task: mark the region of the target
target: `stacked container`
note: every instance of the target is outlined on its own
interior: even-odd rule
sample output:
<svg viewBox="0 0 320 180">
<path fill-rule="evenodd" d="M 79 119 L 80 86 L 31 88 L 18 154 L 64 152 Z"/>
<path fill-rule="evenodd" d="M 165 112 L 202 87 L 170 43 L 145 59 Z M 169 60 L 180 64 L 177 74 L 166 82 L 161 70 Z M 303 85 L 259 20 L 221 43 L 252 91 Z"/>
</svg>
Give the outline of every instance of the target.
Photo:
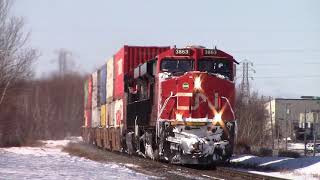
<svg viewBox="0 0 320 180">
<path fill-rule="evenodd" d="M 99 94 L 98 77 L 98 71 L 97 71 L 92 74 L 92 120 L 91 127 L 99 127 L 100 123 L 100 113 L 99 108 L 100 110 L 99 104 L 99 100 L 98 96 Z"/>
<path fill-rule="evenodd" d="M 143 64 L 149 60 L 153 59 L 159 54 L 171 48 L 169 47 L 149 47 L 129 46 L 125 46 L 119 50 L 114 56 L 114 86 L 113 91 L 114 107 L 113 118 L 115 122 L 115 127 L 121 126 L 126 121 L 124 115 L 126 104 L 125 98 L 124 79 L 125 75 L 134 76 L 134 71 L 138 66 Z"/>
<path fill-rule="evenodd" d="M 138 75 L 142 73 L 144 69 L 140 67 L 142 65 L 147 61 L 155 58 L 159 53 L 169 50 L 169 47 L 147 47 L 125 46 L 107 61 L 107 63 L 89 77 L 85 84 L 85 125 L 89 131 L 85 131 L 89 140 L 93 137 L 96 141 L 98 146 L 102 147 L 103 146 L 107 148 L 107 149 L 119 151 L 121 148 L 120 141 L 123 128 L 126 128 L 126 114 L 127 102 L 125 94 L 125 77 L 134 77 L 135 72 Z"/>
<path fill-rule="evenodd" d="M 91 127 L 91 117 L 92 95 L 92 80 L 91 75 L 90 75 L 85 82 L 84 89 L 85 98 L 84 99 L 84 119 L 85 121 L 84 126 L 87 127 Z"/>
<path fill-rule="evenodd" d="M 99 83 L 100 91 L 99 95 L 100 107 L 100 126 L 104 128 L 105 126 L 106 128 L 106 120 L 107 112 L 106 97 L 107 87 L 106 89 L 107 77 L 107 66 L 106 64 L 101 67 L 99 75 Z"/>
<path fill-rule="evenodd" d="M 86 80 L 84 84 L 84 126 L 87 127 L 88 127 L 88 124 L 87 111 L 88 95 L 88 80 Z"/>
<path fill-rule="evenodd" d="M 107 123 L 106 123 L 108 127 L 112 127 L 114 126 L 113 113 L 114 105 L 113 101 L 114 81 L 114 60 L 112 56 L 107 62 L 107 72 L 106 93 L 107 111 Z"/>
</svg>

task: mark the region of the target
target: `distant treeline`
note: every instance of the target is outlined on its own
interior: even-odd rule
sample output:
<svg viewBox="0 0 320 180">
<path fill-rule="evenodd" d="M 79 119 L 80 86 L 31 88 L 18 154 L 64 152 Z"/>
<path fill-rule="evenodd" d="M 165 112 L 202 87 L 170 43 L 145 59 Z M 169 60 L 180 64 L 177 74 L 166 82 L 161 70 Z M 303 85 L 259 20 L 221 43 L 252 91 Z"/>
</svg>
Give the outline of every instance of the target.
<svg viewBox="0 0 320 180">
<path fill-rule="evenodd" d="M 83 117 L 83 76 L 68 69 L 68 63 L 70 59 L 68 59 L 69 52 L 65 50 L 59 50 L 57 60 L 59 73 L 55 74 L 51 74 L 48 78 L 43 78 L 39 80 L 35 80 L 33 75 L 34 69 L 33 63 L 39 56 L 38 51 L 28 46 L 29 39 L 29 33 L 25 31 L 23 18 L 12 16 L 10 11 L 13 1 L 9 0 L 0 0 L 0 146 L 16 146 L 28 144 L 38 139 L 50 139 L 63 138 L 69 135 L 79 135 L 80 127 Z"/>
<path fill-rule="evenodd" d="M 10 88 L 4 102 L 0 107 L 0 146 L 17 146 L 31 143 L 35 140 L 40 139 L 61 139 L 67 136 L 74 135 L 79 135 L 83 117 L 83 76 L 73 73 L 62 76 L 56 75 L 45 79 L 37 80 L 32 80 L 16 84 L 15 87 Z"/>
</svg>

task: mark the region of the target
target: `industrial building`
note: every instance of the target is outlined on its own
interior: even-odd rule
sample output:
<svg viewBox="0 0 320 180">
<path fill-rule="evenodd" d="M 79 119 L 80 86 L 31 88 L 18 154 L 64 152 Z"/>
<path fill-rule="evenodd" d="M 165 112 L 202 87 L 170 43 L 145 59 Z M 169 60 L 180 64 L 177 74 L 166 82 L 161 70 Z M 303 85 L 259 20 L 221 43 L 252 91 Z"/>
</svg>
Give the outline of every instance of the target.
<svg viewBox="0 0 320 180">
<path fill-rule="evenodd" d="M 307 139 L 313 139 L 313 129 L 320 136 L 319 127 L 313 125 L 320 124 L 319 116 L 320 106 L 320 99 L 295 99 L 275 98 L 265 104 L 266 109 L 268 114 L 267 123 L 267 130 L 274 139 L 282 140 L 288 137 L 289 140 L 295 141 L 304 139 L 304 126 L 306 129 Z M 306 125 L 303 124 L 306 123 Z"/>
</svg>

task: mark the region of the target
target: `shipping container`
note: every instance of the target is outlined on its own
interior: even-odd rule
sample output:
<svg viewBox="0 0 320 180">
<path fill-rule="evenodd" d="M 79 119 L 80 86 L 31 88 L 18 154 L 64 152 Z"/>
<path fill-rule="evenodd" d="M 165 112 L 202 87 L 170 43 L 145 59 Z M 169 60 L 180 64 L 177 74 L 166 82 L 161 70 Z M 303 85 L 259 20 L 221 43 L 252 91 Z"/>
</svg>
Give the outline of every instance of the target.
<svg viewBox="0 0 320 180">
<path fill-rule="evenodd" d="M 108 120 L 108 112 L 109 114 L 108 109 L 108 104 L 106 104 L 105 107 L 105 127 L 109 127 Z"/>
<path fill-rule="evenodd" d="M 87 122 L 88 127 L 91 127 L 92 117 L 92 77 L 90 74 L 88 84 L 88 100 L 87 109 L 85 109 L 89 112 L 87 114 L 88 124 Z"/>
<path fill-rule="evenodd" d="M 88 80 L 89 82 L 88 78 L 86 81 L 85 79 L 84 88 L 84 108 L 86 109 L 87 108 L 88 100 L 88 86 L 89 88 L 88 83 L 89 83 Z"/>
<path fill-rule="evenodd" d="M 106 93 L 106 98 L 108 103 L 112 101 L 113 101 L 113 93 L 114 89 L 113 91 L 114 85 L 114 61 L 113 57 L 111 58 L 107 61 L 107 72 Z"/>
<path fill-rule="evenodd" d="M 91 126 L 94 127 L 98 127 L 100 124 L 100 116 L 99 107 L 98 89 L 98 71 L 97 71 L 92 74 L 92 122 Z"/>
<path fill-rule="evenodd" d="M 87 79 L 84 84 L 84 126 L 86 127 L 88 126 L 88 122 L 87 113 L 88 113 L 87 111 L 88 95 L 88 79 Z"/>
<path fill-rule="evenodd" d="M 84 104 L 84 113 L 85 127 L 90 127 L 91 125 L 91 103 L 92 87 L 92 80 L 90 75 L 87 80 L 85 82 L 84 91 L 85 95 Z"/>
<path fill-rule="evenodd" d="M 123 125 L 123 100 L 121 99 L 117 100 L 116 99 L 114 106 L 114 121 L 115 127 L 119 127 L 122 123 Z"/>
<path fill-rule="evenodd" d="M 86 109 L 91 109 L 92 107 L 92 77 L 91 74 L 88 78 L 88 97 L 86 98 L 88 98 L 86 107 L 88 108 Z"/>
<path fill-rule="evenodd" d="M 124 60 L 124 48 L 122 48 L 116 55 L 115 53 L 114 60 L 114 83 L 114 90 L 113 95 L 115 99 L 120 98 L 123 96 L 124 90 L 124 77 L 123 66 Z"/>
<path fill-rule="evenodd" d="M 123 98 L 124 92 L 124 76 L 128 74 L 132 75 L 133 77 L 134 73 L 134 69 L 146 62 L 156 58 L 155 57 L 159 54 L 171 48 L 169 47 L 149 47 L 129 46 L 125 46 L 119 50 L 114 56 L 114 77 L 115 81 L 114 86 L 114 92 L 113 94 L 115 99 L 119 99 Z"/>
<path fill-rule="evenodd" d="M 99 75 L 99 99 L 100 105 L 102 105 L 106 104 L 106 93 L 107 89 L 106 89 L 107 73 L 107 66 L 106 64 L 104 65 L 100 68 Z"/>
<path fill-rule="evenodd" d="M 101 105 L 100 108 L 100 126 L 102 127 L 106 127 L 106 105 Z"/>
<path fill-rule="evenodd" d="M 107 104 L 107 123 L 108 127 L 114 127 L 114 108 L 115 102 L 110 102 L 112 103 Z"/>
</svg>

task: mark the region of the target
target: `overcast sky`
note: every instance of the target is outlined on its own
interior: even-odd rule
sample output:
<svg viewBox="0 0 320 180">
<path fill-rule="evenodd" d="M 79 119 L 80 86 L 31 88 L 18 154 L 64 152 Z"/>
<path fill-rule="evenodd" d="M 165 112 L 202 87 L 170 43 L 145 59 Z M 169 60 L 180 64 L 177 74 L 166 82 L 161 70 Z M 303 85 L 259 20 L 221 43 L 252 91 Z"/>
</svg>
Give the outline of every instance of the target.
<svg viewBox="0 0 320 180">
<path fill-rule="evenodd" d="M 31 31 L 30 45 L 40 50 L 42 55 L 37 64 L 37 70 L 38 76 L 55 69 L 56 65 L 51 61 L 56 57 L 55 50 L 62 48 L 71 50 L 80 71 L 92 72 L 95 68 L 100 66 L 124 44 L 133 45 L 176 45 L 182 47 L 192 44 L 198 44 L 210 47 L 216 46 L 232 55 L 239 61 L 246 59 L 251 61 L 256 72 L 251 74 L 254 79 L 250 82 L 253 89 L 265 95 L 271 95 L 277 97 L 299 97 L 303 95 L 320 95 L 320 1 L 316 0 L 302 1 L 295 0 L 271 1 L 218 1 L 208 0 L 204 1 L 170 0 L 140 0 L 136 1 L 130 0 L 123 1 L 97 0 L 16 0 L 12 10 L 15 15 L 26 17 L 26 30 Z M 237 75 L 241 77 L 241 70 Z"/>
</svg>

